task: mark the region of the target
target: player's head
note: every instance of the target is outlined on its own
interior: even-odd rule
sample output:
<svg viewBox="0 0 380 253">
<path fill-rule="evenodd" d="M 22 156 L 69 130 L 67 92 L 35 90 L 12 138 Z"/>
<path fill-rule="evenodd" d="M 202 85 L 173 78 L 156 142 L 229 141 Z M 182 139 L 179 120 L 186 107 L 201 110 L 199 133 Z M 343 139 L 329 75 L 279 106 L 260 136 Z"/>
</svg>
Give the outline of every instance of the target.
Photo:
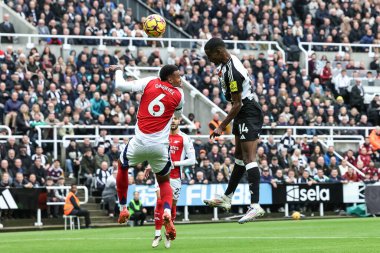
<svg viewBox="0 0 380 253">
<path fill-rule="evenodd" d="M 176 118 L 178 117 L 173 116 L 173 119 L 171 125 L 171 130 L 174 131 L 178 129 L 180 122 L 180 118 Z"/>
<path fill-rule="evenodd" d="M 226 59 L 227 52 L 225 44 L 223 40 L 219 38 L 212 38 L 204 45 L 204 50 L 206 54 L 210 61 L 217 65 L 222 64 Z"/>
<path fill-rule="evenodd" d="M 180 73 L 177 66 L 173 65 L 165 65 L 165 66 L 161 68 L 159 75 L 159 76 L 161 80 L 169 83 L 176 87 L 181 85 L 181 78 Z"/>
</svg>

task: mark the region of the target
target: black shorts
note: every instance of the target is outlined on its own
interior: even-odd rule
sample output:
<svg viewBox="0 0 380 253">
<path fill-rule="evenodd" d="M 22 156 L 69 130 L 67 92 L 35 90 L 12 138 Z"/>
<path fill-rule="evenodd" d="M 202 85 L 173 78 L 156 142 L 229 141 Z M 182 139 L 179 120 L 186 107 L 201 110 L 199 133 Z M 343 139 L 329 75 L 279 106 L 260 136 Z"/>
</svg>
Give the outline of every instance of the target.
<svg viewBox="0 0 380 253">
<path fill-rule="evenodd" d="M 245 98 L 243 101 L 243 105 L 240 111 L 237 116 L 234 120 L 233 125 L 233 129 L 232 133 L 239 138 L 241 142 L 248 141 L 254 141 L 258 139 L 261 133 L 263 122 L 263 114 L 260 106 L 254 99 L 250 100 Z"/>
</svg>

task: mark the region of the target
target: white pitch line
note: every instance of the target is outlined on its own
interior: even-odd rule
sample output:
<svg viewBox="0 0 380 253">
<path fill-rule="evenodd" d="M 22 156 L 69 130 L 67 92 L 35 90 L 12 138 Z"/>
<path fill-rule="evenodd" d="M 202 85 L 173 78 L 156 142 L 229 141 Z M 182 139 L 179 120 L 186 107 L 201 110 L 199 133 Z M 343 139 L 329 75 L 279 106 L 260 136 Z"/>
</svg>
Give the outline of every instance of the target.
<svg viewBox="0 0 380 253">
<path fill-rule="evenodd" d="M 315 239 L 380 239 L 380 237 L 352 236 L 354 237 L 334 236 L 313 236 L 293 237 L 295 236 L 289 237 L 248 237 L 207 237 L 201 236 L 203 237 L 181 237 L 175 239 L 178 240 L 204 240 L 221 239 L 219 240 L 227 239 L 246 240 L 244 239 L 263 240 L 269 240 L 278 239 L 282 240 L 297 239 L 302 239 L 306 240 Z M 25 238 L 18 240 L 8 240 L 1 242 L 4 244 L 17 242 L 44 241 L 70 241 L 91 240 L 149 240 L 153 238 L 149 237 L 133 237 L 103 238 L 105 237 L 96 238 L 92 237 L 80 238 L 74 237 L 76 238 L 33 238 L 29 239 Z"/>
</svg>

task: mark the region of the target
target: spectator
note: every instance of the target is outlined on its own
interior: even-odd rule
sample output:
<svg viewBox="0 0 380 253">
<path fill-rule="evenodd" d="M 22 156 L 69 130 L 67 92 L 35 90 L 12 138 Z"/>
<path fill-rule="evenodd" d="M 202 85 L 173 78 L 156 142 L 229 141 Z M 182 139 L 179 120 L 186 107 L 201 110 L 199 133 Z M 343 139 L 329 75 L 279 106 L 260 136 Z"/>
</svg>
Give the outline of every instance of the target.
<svg viewBox="0 0 380 253">
<path fill-rule="evenodd" d="M 3 22 L 1 23 L 0 24 L 0 33 L 16 33 L 13 25 L 10 21 L 10 17 L 9 14 L 4 14 L 3 18 Z M 1 36 L 1 43 L 8 43 L 12 44 L 13 42 L 13 37 L 11 36 Z"/>
<path fill-rule="evenodd" d="M 308 171 L 309 175 L 312 177 L 318 176 L 317 175 L 318 171 L 316 167 L 316 163 L 314 161 L 310 161 L 309 165 L 308 166 L 305 170 Z"/>
<path fill-rule="evenodd" d="M 19 95 L 15 92 L 13 92 L 11 96 L 7 101 L 4 108 L 4 111 L 6 115 L 4 124 L 14 129 L 16 127 L 16 123 L 17 113 L 22 104 L 18 99 Z"/>
<path fill-rule="evenodd" d="M 47 205 L 47 214 L 49 218 L 58 218 L 59 208 L 59 206 L 57 205 Z M 59 200 L 56 196 L 56 190 L 51 189 L 47 189 L 47 202 L 59 202 Z M 46 182 L 45 186 L 54 186 L 54 182 L 53 182 L 52 178 L 48 177 L 46 180 Z"/>
<path fill-rule="evenodd" d="M 295 176 L 295 171 L 293 170 L 289 170 L 287 176 L 285 178 L 285 182 L 288 184 L 296 184 L 297 182 L 297 178 Z"/>
<path fill-rule="evenodd" d="M 95 92 L 94 95 L 94 97 L 90 100 L 91 104 L 91 110 L 92 116 L 96 119 L 103 113 L 106 106 L 107 106 L 107 102 L 104 101 L 100 96 L 99 92 Z"/>
<path fill-rule="evenodd" d="M 310 186 L 316 182 L 310 177 L 310 176 L 308 171 L 304 170 L 301 177 L 299 178 L 298 178 L 297 182 L 300 184 L 308 184 Z"/>
<path fill-rule="evenodd" d="M 212 183 L 221 184 L 227 183 L 227 182 L 225 178 L 223 173 L 222 172 L 218 172 L 215 178 L 216 178 L 214 182 Z"/>
<path fill-rule="evenodd" d="M 371 161 L 371 158 L 369 154 L 367 153 L 367 149 L 364 147 L 360 149 L 359 154 L 357 158 L 357 163 L 361 162 L 363 165 L 363 167 L 368 167 Z"/>
<path fill-rule="evenodd" d="M 109 169 L 109 164 L 105 161 L 104 160 L 101 164 L 100 169 L 99 167 L 96 171 L 96 188 L 102 193 L 106 185 L 107 180 L 111 175 L 111 173 Z"/>
<path fill-rule="evenodd" d="M 34 161 L 33 165 L 32 165 L 30 170 L 30 174 L 32 174 L 36 175 L 36 178 L 40 185 L 44 185 L 46 183 L 46 179 L 48 174 L 48 172 L 43 168 L 42 163 L 40 158 L 36 158 Z M 53 179 L 51 178 L 50 178 L 51 180 Z"/>
<path fill-rule="evenodd" d="M 342 160 L 342 162 L 339 166 L 339 175 L 345 175 L 348 170 L 349 166 L 347 164 L 347 160 L 343 159 L 345 160 Z"/>
<path fill-rule="evenodd" d="M 40 19 L 38 22 L 38 24 L 37 29 L 39 34 L 44 35 L 49 35 L 50 33 L 48 26 L 45 25 L 45 21 L 44 19 Z M 41 40 L 46 40 L 45 38 Z"/>
<path fill-rule="evenodd" d="M 352 87 L 350 95 L 350 106 L 352 107 L 356 107 L 359 112 L 362 112 L 364 104 L 364 89 L 360 80 L 355 80 L 355 85 Z"/>
<path fill-rule="evenodd" d="M 211 163 L 217 162 L 219 163 L 223 163 L 223 159 L 220 153 L 219 152 L 219 147 L 217 145 L 213 145 L 211 150 L 208 154 L 208 158 Z"/>
<path fill-rule="evenodd" d="M 128 209 L 130 213 L 130 220 L 133 220 L 134 222 L 134 226 L 139 226 L 137 225 L 143 226 L 146 216 L 147 211 L 143 206 L 141 201 L 140 198 L 139 192 L 135 191 L 137 192 L 134 192 L 134 197 L 128 205 Z"/>
<path fill-rule="evenodd" d="M 280 142 L 280 148 L 284 148 L 287 149 L 288 153 L 292 153 L 293 151 L 296 147 L 296 142 L 294 138 L 293 136 L 292 138 L 292 130 L 290 127 L 281 139 Z"/>
<path fill-rule="evenodd" d="M 275 181 L 271 175 L 270 176 L 270 172 L 268 168 L 263 168 L 262 170 L 262 174 L 260 179 L 260 183 L 266 183 L 274 185 L 272 186 L 276 185 Z"/>
<path fill-rule="evenodd" d="M 28 184 L 24 187 L 29 188 L 39 188 L 41 186 L 37 180 L 37 178 L 35 174 L 30 174 L 28 180 Z"/>
<path fill-rule="evenodd" d="M 93 185 L 94 179 L 94 173 L 96 170 L 96 162 L 94 156 L 93 157 L 91 148 L 87 148 L 85 149 L 84 150 L 84 154 L 81 161 L 81 176 L 85 178 L 85 185 L 89 188 Z"/>
<path fill-rule="evenodd" d="M 330 166 L 330 161 L 332 157 L 336 157 L 334 158 L 336 159 L 338 166 L 339 164 L 340 159 L 339 158 L 336 154 L 335 156 L 334 146 L 329 146 L 327 151 L 324 156 L 324 158 L 326 166 Z"/>
<path fill-rule="evenodd" d="M 102 145 L 100 145 L 97 150 L 97 152 L 95 156 L 95 169 L 97 169 L 101 167 L 102 162 L 106 162 L 108 166 L 110 163 L 111 165 L 109 158 L 105 153 L 105 147 Z"/>
<path fill-rule="evenodd" d="M 91 223 L 90 217 L 90 213 L 85 209 L 80 208 L 80 202 L 77 196 L 76 197 L 77 191 L 77 186 L 76 184 L 72 184 L 70 190 L 70 191 L 65 199 L 64 212 L 65 215 L 85 216 L 85 227 L 88 229 Z"/>
<path fill-rule="evenodd" d="M 190 181 L 189 184 L 207 184 L 210 182 L 205 178 L 204 173 L 203 171 L 197 171 L 196 174 L 196 178 Z"/>
<path fill-rule="evenodd" d="M 196 171 L 202 171 L 203 173 L 204 178 L 209 182 L 211 182 L 215 180 L 213 170 L 212 164 L 211 164 L 209 159 L 208 158 L 204 158 L 200 165 L 202 165 L 196 169 L 198 170 Z"/>
<path fill-rule="evenodd" d="M 63 175 L 64 174 L 62 169 L 60 165 L 60 161 L 57 159 L 56 159 L 53 164 L 50 168 L 48 172 L 48 176 L 52 178 L 54 182 L 57 182 Z"/>
<path fill-rule="evenodd" d="M 21 133 L 26 135 L 30 128 L 30 120 L 29 109 L 27 105 L 26 104 L 22 104 L 20 107 L 20 110 L 16 117 L 16 131 Z"/>
<path fill-rule="evenodd" d="M 324 173 L 323 169 L 318 169 L 317 171 L 317 175 L 314 176 L 314 181 L 318 182 L 319 183 L 324 183 L 329 181 L 329 177 L 327 177 Z"/>
<path fill-rule="evenodd" d="M 145 176 L 143 171 L 139 171 L 136 176 L 135 183 L 137 185 L 149 185 L 153 183 L 150 179 L 145 179 Z"/>
<path fill-rule="evenodd" d="M 275 183 L 278 184 L 283 184 L 287 181 L 286 180 L 283 174 L 283 170 L 279 169 L 278 169 L 275 174 L 273 178 Z"/>
<path fill-rule="evenodd" d="M 21 172 L 17 172 L 15 178 L 14 183 L 13 181 L 12 187 L 17 188 L 28 188 L 28 181 L 25 179 L 24 178 L 23 174 Z"/>
<path fill-rule="evenodd" d="M 116 189 L 116 182 L 117 170 L 115 170 L 112 172 L 112 176 L 108 177 L 106 181 L 105 187 L 102 193 L 102 196 L 105 206 L 109 207 L 108 208 L 108 213 L 109 217 L 114 217 L 115 208 L 115 204 L 117 200 L 116 197 L 117 194 Z"/>
<path fill-rule="evenodd" d="M 10 188 L 12 185 L 12 180 L 9 174 L 9 173 L 6 172 L 2 174 L 0 185 L 1 188 Z"/>
<path fill-rule="evenodd" d="M 75 101 L 75 109 L 79 111 L 77 112 L 81 112 L 85 110 L 90 110 L 91 106 L 91 102 L 86 98 L 86 94 L 84 91 L 80 93 L 79 98 L 78 97 Z"/>
<path fill-rule="evenodd" d="M 356 173 L 353 169 L 349 167 L 347 171 L 343 176 L 342 178 L 346 181 L 349 182 L 358 182 L 359 180 L 359 179 Z"/>
<path fill-rule="evenodd" d="M 80 152 L 75 140 L 70 140 L 70 142 L 69 146 L 66 150 L 66 154 L 65 167 L 66 168 L 68 173 L 69 173 L 69 178 L 74 178 L 74 170 L 75 168 L 75 173 L 76 175 L 79 170 L 79 168 L 82 155 Z"/>
<path fill-rule="evenodd" d="M 35 159 L 39 159 L 41 160 L 41 164 L 46 170 L 50 168 L 50 166 L 48 158 L 44 153 L 43 155 L 43 148 L 39 146 L 37 146 L 35 150 L 35 154 L 31 156 L 32 161 L 37 160 Z"/>
<path fill-rule="evenodd" d="M 333 169 L 331 172 L 329 179 L 326 181 L 329 183 L 342 183 L 340 182 L 344 183 L 343 179 L 338 175 L 338 171 L 337 169 Z"/>
</svg>

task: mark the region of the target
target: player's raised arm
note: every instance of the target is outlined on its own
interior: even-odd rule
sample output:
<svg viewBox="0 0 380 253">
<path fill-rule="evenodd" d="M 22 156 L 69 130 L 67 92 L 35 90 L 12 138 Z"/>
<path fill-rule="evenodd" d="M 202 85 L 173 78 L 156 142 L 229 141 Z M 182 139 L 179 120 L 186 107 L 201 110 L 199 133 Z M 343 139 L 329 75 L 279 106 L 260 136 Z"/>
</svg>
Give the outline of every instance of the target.
<svg viewBox="0 0 380 253">
<path fill-rule="evenodd" d="M 136 80 L 131 81 L 127 81 L 124 79 L 123 72 L 123 66 L 119 65 L 111 65 L 110 67 L 111 71 L 115 71 L 115 87 L 123 92 L 142 92 L 150 81 L 156 78 L 157 77 L 148 77 Z"/>
</svg>

